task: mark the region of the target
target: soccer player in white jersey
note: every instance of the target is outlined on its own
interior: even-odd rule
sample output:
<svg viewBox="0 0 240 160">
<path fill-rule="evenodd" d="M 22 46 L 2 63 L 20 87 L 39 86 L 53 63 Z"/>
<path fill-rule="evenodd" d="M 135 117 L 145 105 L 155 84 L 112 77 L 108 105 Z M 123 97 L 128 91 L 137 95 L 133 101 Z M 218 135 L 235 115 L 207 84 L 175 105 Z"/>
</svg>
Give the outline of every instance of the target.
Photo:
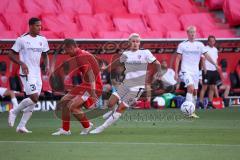
<svg viewBox="0 0 240 160">
<path fill-rule="evenodd" d="M 123 112 L 129 107 L 135 103 L 137 99 L 141 96 L 142 92 L 146 89 L 148 93 L 147 95 L 148 101 L 150 98 L 150 84 L 146 83 L 146 79 L 147 69 L 148 64 L 153 63 L 158 70 L 156 77 L 160 77 L 161 66 L 157 59 L 155 58 L 149 50 L 139 50 L 140 44 L 140 35 L 134 33 L 129 36 L 130 50 L 125 52 L 121 55 L 120 59 L 114 62 L 107 67 L 108 69 L 112 65 L 122 63 L 125 67 L 125 78 L 122 84 L 117 88 L 117 92 L 115 92 L 110 96 L 108 107 L 112 108 L 119 102 L 118 108 L 113 113 L 109 115 L 108 119 L 100 126 L 90 132 L 90 134 L 96 134 L 100 133 L 119 119 Z"/>
<path fill-rule="evenodd" d="M 186 101 L 190 101 L 196 104 L 198 87 L 199 81 L 199 66 L 201 55 L 204 55 L 209 62 L 213 64 L 217 69 L 219 67 L 218 66 L 212 59 L 208 54 L 206 49 L 203 43 L 199 41 L 195 40 L 196 34 L 196 27 L 194 26 L 189 26 L 187 30 L 188 40 L 182 42 L 178 45 L 177 52 L 178 53 L 176 58 L 175 65 L 175 79 L 177 80 L 180 78 L 185 84 L 186 89 L 187 87 Z M 194 112 L 190 117 L 199 118 Z M 179 65 L 181 61 L 180 73 L 179 70 Z"/>
<path fill-rule="evenodd" d="M 208 106 L 211 107 L 212 107 L 212 100 L 214 95 L 216 84 L 218 77 L 218 72 L 216 66 L 212 65 L 208 60 L 205 60 L 203 66 L 204 66 L 203 77 L 203 85 L 200 94 L 200 107 L 203 108 L 203 99 L 206 91 L 209 86 L 208 98 L 209 96 L 209 101 Z M 212 35 L 208 37 L 208 44 L 206 47 L 206 49 L 209 55 L 216 64 L 217 64 L 218 55 L 218 51 L 216 47 L 215 48 L 216 40 L 215 36 L 212 36 Z"/>
<path fill-rule="evenodd" d="M 9 116 L 8 120 L 9 126 L 13 127 L 17 114 L 21 111 L 23 111 L 23 115 L 21 120 L 19 124 L 16 129 L 17 132 L 24 133 L 32 133 L 26 127 L 26 125 L 29 120 L 31 116 L 35 106 L 38 101 L 42 86 L 41 74 L 40 67 L 40 63 L 41 55 L 43 55 L 45 65 L 47 71 L 49 68 L 49 66 L 47 53 L 49 50 L 47 39 L 44 37 L 39 35 L 41 28 L 41 23 L 40 19 L 36 18 L 31 18 L 29 21 L 29 32 L 19 37 L 15 42 L 9 54 L 9 58 L 14 62 L 20 65 L 20 77 L 23 85 L 24 91 L 28 97 L 22 100 L 17 108 L 14 109 L 9 112 Z M 14 54 L 19 52 L 19 58 Z"/>
</svg>

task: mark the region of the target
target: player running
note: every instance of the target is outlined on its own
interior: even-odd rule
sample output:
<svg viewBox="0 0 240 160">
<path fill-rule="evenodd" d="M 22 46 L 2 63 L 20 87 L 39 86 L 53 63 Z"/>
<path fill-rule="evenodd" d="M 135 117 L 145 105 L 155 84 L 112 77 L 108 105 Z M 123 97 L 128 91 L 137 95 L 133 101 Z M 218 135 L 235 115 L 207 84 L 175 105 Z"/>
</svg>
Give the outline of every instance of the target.
<svg viewBox="0 0 240 160">
<path fill-rule="evenodd" d="M 20 102 L 19 106 L 10 111 L 8 120 L 9 126 L 13 127 L 17 114 L 21 111 L 23 111 L 23 115 L 21 120 L 16 130 L 17 132 L 26 133 L 32 133 L 26 127 L 26 125 L 32 115 L 35 106 L 38 101 L 42 86 L 40 63 L 41 55 L 43 55 L 45 65 L 47 70 L 49 69 L 47 52 L 49 51 L 49 48 L 47 40 L 45 37 L 39 35 L 41 28 L 41 23 L 40 19 L 36 18 L 31 18 L 29 21 L 29 32 L 23 35 L 17 39 L 12 48 L 9 54 L 10 59 L 14 62 L 20 65 L 20 77 L 23 85 L 24 91 L 28 97 L 24 99 Z M 19 53 L 19 60 L 15 55 L 15 53 Z"/>
<path fill-rule="evenodd" d="M 175 63 L 175 79 L 177 80 L 180 78 L 185 84 L 186 89 L 187 87 L 186 101 L 188 101 L 192 102 L 196 105 L 198 87 L 199 81 L 199 66 L 201 55 L 204 55 L 207 60 L 217 68 L 218 68 L 218 65 L 212 59 L 208 54 L 206 49 L 203 43 L 199 41 L 195 40 L 196 34 L 196 27 L 192 26 L 189 26 L 187 30 L 188 40 L 181 42 L 178 46 L 177 51 L 177 55 Z M 194 113 L 189 117 L 198 118 L 200 117 Z M 181 66 L 179 74 L 178 75 L 180 60 L 181 62 Z"/>
<path fill-rule="evenodd" d="M 134 33 L 129 36 L 130 50 L 123 52 L 120 58 L 107 67 L 106 69 L 115 64 L 123 63 L 125 67 L 125 78 L 122 84 L 117 88 L 117 92 L 115 92 L 110 96 L 108 107 L 113 108 L 118 103 L 118 108 L 113 113 L 109 115 L 108 119 L 100 126 L 89 132 L 92 134 L 97 134 L 103 132 L 107 128 L 117 121 L 125 110 L 135 103 L 145 89 L 150 92 L 150 84 L 146 83 L 147 66 L 151 63 L 155 65 L 158 69 L 156 77 L 160 76 L 161 65 L 158 61 L 152 54 L 149 50 L 140 50 L 140 35 Z M 151 99 L 150 94 L 148 94 L 148 98 Z"/>
<path fill-rule="evenodd" d="M 86 51 L 82 50 L 78 48 L 76 42 L 72 39 L 65 39 L 64 42 L 64 47 L 65 51 L 71 58 L 64 62 L 69 64 L 70 70 L 69 68 L 69 73 L 78 70 L 82 75 L 82 83 L 78 86 L 64 86 L 65 90 L 69 90 L 69 92 L 62 98 L 58 104 L 62 111 L 62 127 L 56 132 L 51 135 L 71 135 L 70 126 L 70 114 L 72 113 L 75 118 L 81 123 L 84 129 L 79 133 L 82 135 L 88 134 L 93 125 L 87 118 L 82 109 L 84 107 L 88 109 L 92 108 L 102 93 L 102 86 L 101 76 L 98 63 L 93 55 Z M 54 75 L 60 75 L 65 72 L 61 66 L 55 70 Z M 62 81 L 63 81 L 64 77 L 62 74 Z"/>
</svg>

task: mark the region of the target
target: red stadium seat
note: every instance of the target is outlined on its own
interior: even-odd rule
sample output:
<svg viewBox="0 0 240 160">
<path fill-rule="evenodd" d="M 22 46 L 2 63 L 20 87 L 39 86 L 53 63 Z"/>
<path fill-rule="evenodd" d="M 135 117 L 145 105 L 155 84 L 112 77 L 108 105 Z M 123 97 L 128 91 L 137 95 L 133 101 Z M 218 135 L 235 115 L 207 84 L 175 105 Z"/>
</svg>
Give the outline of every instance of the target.
<svg viewBox="0 0 240 160">
<path fill-rule="evenodd" d="M 144 33 L 150 30 L 147 26 L 146 22 L 144 20 L 140 15 L 126 14 L 123 14 L 119 15 L 114 15 L 113 17 L 113 21 L 115 25 L 117 30 L 120 31 L 131 33 L 134 32 Z"/>
<path fill-rule="evenodd" d="M 23 0 L 23 4 L 25 8 L 26 12 L 32 14 L 36 16 L 37 15 L 41 15 L 43 13 L 60 13 L 61 11 L 59 6 L 57 2 L 57 0 Z"/>
<path fill-rule="evenodd" d="M 4 31 L 7 31 L 8 29 L 6 25 L 1 21 L 1 14 L 0 16 L 0 30 L 1 32 L 0 33 Z"/>
<path fill-rule="evenodd" d="M 168 31 L 166 37 L 169 38 L 174 38 L 178 39 L 181 38 L 185 38 L 186 39 L 187 38 L 187 34 L 186 31 Z M 198 38 L 202 38 L 202 36 L 198 33 L 200 32 L 197 32 L 196 37 Z"/>
<path fill-rule="evenodd" d="M 94 13 L 92 11 L 92 7 L 89 1 L 90 0 L 59 0 L 59 3 L 64 13 L 75 14 L 90 14 Z"/>
<path fill-rule="evenodd" d="M 142 33 L 140 34 L 141 38 L 146 39 L 157 39 L 164 38 L 164 33 L 159 31 L 147 31 L 149 32 Z"/>
<path fill-rule="evenodd" d="M 7 13 L 9 14 L 4 14 L 3 16 L 7 24 L 10 28 L 10 30 L 15 32 L 19 35 L 21 35 L 27 32 L 28 32 L 28 24 L 29 16 L 28 14 L 18 13 L 19 14 L 13 13 Z"/>
<path fill-rule="evenodd" d="M 231 26 L 235 26 L 240 25 L 240 2 L 236 0 L 225 0 L 224 2 L 223 9 L 225 16 L 227 20 L 230 25 Z"/>
<path fill-rule="evenodd" d="M 139 1 L 133 0 L 126 0 L 126 1 L 128 8 L 129 12 L 135 14 L 156 14 L 162 12 L 160 11 L 160 7 L 158 1 L 159 0 L 137 0 Z"/>
<path fill-rule="evenodd" d="M 72 18 L 65 14 L 61 14 L 57 16 L 53 14 L 50 15 L 48 14 L 42 16 L 42 24 L 43 30 L 51 31 L 56 32 L 62 32 L 67 31 L 71 32 L 76 33 L 81 30 L 77 27 L 76 23 L 74 23 Z"/>
<path fill-rule="evenodd" d="M 109 15 L 101 13 L 100 14 L 90 15 L 77 15 L 76 18 L 76 23 L 79 24 L 77 25 L 83 29 L 81 30 L 92 32 L 90 33 L 94 33 L 98 31 L 109 31 L 114 30 L 114 27 L 111 19 Z"/>
<path fill-rule="evenodd" d="M 165 13 L 172 13 L 176 15 L 179 15 L 192 13 L 196 13 L 198 10 L 194 4 L 195 3 L 191 0 L 159 0 L 160 5 Z"/>
<path fill-rule="evenodd" d="M 167 13 L 163 14 L 150 14 L 146 16 L 147 21 L 149 25 L 152 30 L 157 31 L 166 32 L 171 30 L 173 31 L 177 31 L 181 30 L 181 25 L 176 15 L 175 15 L 171 13 Z M 169 20 L 171 20 L 170 24 L 169 21 Z"/>
<path fill-rule="evenodd" d="M 192 25 L 196 26 L 200 33 L 201 32 L 209 30 L 217 29 L 219 27 L 217 27 L 213 18 L 209 13 L 196 13 L 194 14 L 188 14 L 182 15 L 179 19 L 185 31 L 188 27 L 188 26 Z"/>
<path fill-rule="evenodd" d="M 22 13 L 23 11 L 22 7 L 21 6 L 21 0 L 1 0 L 0 4 L 1 2 L 0 9 L 0 13 Z"/>
<path fill-rule="evenodd" d="M 106 0 L 92 0 L 93 4 L 93 7 L 94 13 L 103 13 L 108 14 L 123 13 L 127 13 L 127 9 L 124 5 L 123 0 L 110 0 L 112 1 Z"/>
<path fill-rule="evenodd" d="M 63 38 L 63 36 L 61 32 L 59 33 L 60 32 L 46 31 L 41 31 L 40 35 L 42 35 L 47 38 L 50 39 L 56 39 Z"/>
<path fill-rule="evenodd" d="M 75 33 L 74 33 L 70 31 L 66 31 L 64 32 L 63 33 L 63 38 L 67 38 L 82 39 L 92 39 L 93 37 L 91 33 L 87 31 L 82 31 Z"/>
<path fill-rule="evenodd" d="M 19 36 L 18 35 L 16 32 L 12 31 L 1 31 L 0 34 L 0 39 L 15 39 Z"/>
<path fill-rule="evenodd" d="M 205 5 L 211 10 L 215 10 L 222 9 L 224 1 L 225 0 L 205 0 Z"/>
<path fill-rule="evenodd" d="M 204 38 L 206 38 L 210 35 L 213 35 L 217 38 L 236 38 L 236 34 L 232 31 L 228 29 L 217 29 L 219 30 L 206 31 L 205 30 L 202 34 Z"/>
<path fill-rule="evenodd" d="M 117 31 L 100 31 L 96 33 L 96 37 L 94 38 L 112 39 L 115 39 L 128 38 L 129 34 L 125 32 Z"/>
</svg>

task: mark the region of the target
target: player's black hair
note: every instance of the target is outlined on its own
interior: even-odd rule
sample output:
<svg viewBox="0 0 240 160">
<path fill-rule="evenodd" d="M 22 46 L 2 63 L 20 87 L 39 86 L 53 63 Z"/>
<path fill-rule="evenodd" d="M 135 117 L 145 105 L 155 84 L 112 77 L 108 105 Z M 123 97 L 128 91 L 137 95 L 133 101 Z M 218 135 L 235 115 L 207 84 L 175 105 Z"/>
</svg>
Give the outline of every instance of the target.
<svg viewBox="0 0 240 160">
<path fill-rule="evenodd" d="M 71 46 L 72 45 L 77 46 L 76 41 L 73 39 L 65 39 L 63 42 L 65 46 Z"/>
<path fill-rule="evenodd" d="M 216 39 L 216 37 L 212 35 L 209 35 L 208 38 L 208 42 L 212 37 L 215 41 Z"/>
<path fill-rule="evenodd" d="M 29 25 L 33 25 L 37 22 L 41 21 L 39 18 L 33 17 L 31 18 L 30 18 L 28 23 Z"/>
</svg>

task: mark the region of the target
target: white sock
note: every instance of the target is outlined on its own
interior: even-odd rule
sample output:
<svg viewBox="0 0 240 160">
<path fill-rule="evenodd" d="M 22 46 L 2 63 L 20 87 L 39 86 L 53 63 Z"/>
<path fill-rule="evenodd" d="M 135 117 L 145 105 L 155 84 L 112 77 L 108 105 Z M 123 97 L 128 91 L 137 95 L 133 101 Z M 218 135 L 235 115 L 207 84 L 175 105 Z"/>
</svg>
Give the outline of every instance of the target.
<svg viewBox="0 0 240 160">
<path fill-rule="evenodd" d="M 20 103 L 17 108 L 14 108 L 13 113 L 17 114 L 22 110 L 32 105 L 36 105 L 35 104 L 30 98 L 27 98 L 23 99 Z"/>
<path fill-rule="evenodd" d="M 12 105 L 13 103 L 13 109 L 17 108 L 18 106 L 18 102 L 16 98 L 17 97 L 15 97 L 11 99 Z"/>
<path fill-rule="evenodd" d="M 24 112 L 22 116 L 21 120 L 18 126 L 20 128 L 25 127 L 27 123 L 32 115 L 32 112 Z"/>
<path fill-rule="evenodd" d="M 193 94 L 189 93 L 187 93 L 186 96 L 186 101 L 194 102 L 193 101 Z"/>
<path fill-rule="evenodd" d="M 32 114 L 33 111 L 36 104 L 32 104 L 34 105 L 29 106 L 26 108 L 25 108 L 20 122 L 18 126 L 19 128 L 24 127 L 25 127 L 30 118 L 31 118 Z"/>
<path fill-rule="evenodd" d="M 121 116 L 122 114 L 118 112 L 114 112 L 112 116 L 111 116 L 104 122 L 102 126 L 105 128 L 107 128 L 117 121 Z"/>
</svg>

